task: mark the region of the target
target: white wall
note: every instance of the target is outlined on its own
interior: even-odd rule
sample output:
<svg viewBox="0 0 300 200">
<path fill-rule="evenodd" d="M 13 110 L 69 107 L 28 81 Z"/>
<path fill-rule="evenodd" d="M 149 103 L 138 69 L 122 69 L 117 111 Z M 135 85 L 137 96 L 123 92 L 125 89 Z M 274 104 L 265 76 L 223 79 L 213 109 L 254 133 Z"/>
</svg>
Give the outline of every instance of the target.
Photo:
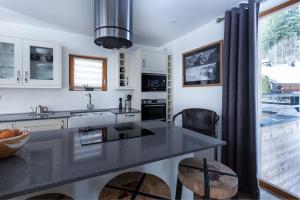
<svg viewBox="0 0 300 200">
<path fill-rule="evenodd" d="M 214 20 L 207 24 L 193 31 L 188 34 L 169 43 L 160 48 L 163 50 L 169 52 L 173 52 L 173 114 L 175 114 L 183 109 L 188 108 L 204 108 L 214 110 L 220 117 L 222 112 L 222 86 L 200 87 L 182 87 L 182 55 L 183 53 L 223 39 L 224 30 L 223 32 L 224 23 L 218 23 Z M 213 151 L 208 150 L 195 155 L 203 157 L 213 158 Z M 218 131 L 219 137 L 221 132 L 221 126 L 220 128 L 221 121 L 219 121 L 218 127 Z M 177 125 L 181 125 L 181 119 L 179 118 L 176 122 Z M 220 159 L 220 152 L 219 157 Z"/>
<path fill-rule="evenodd" d="M 54 41 L 62 43 L 62 81 L 63 89 L 4 89 L 0 88 L 0 113 L 7 113 L 26 112 L 30 111 L 29 107 L 38 105 L 40 104 L 49 106 L 50 111 L 51 110 L 86 109 L 87 100 L 84 95 L 88 92 L 68 91 L 68 85 L 69 77 L 68 79 L 69 67 L 68 58 L 69 54 L 74 54 L 105 57 L 108 59 L 108 91 L 104 92 L 95 91 L 91 92 L 93 97 L 93 103 L 95 104 L 95 108 L 105 108 L 118 107 L 118 98 L 123 97 L 127 94 L 132 93 L 132 91 L 122 91 L 114 90 L 116 83 L 116 66 L 114 58 L 114 51 L 101 48 L 95 45 L 92 37 L 55 30 L 47 29 L 19 24 L 13 24 L 4 22 L 0 22 L 1 29 L 0 30 L 0 35 L 13 36 L 44 41 Z"/>
<path fill-rule="evenodd" d="M 222 107 L 222 86 L 198 87 L 182 87 L 182 55 L 183 53 L 220 40 L 223 40 L 223 36 L 224 32 L 223 29 L 224 23 L 218 23 L 214 20 L 209 23 L 170 43 L 160 48 L 168 51 L 172 50 L 173 54 L 173 75 L 174 83 L 173 87 L 174 97 L 174 105 L 173 109 L 174 113 L 176 113 L 183 109 L 188 108 L 196 107 L 197 108 L 205 108 L 213 110 L 219 115 L 221 115 Z"/>
</svg>

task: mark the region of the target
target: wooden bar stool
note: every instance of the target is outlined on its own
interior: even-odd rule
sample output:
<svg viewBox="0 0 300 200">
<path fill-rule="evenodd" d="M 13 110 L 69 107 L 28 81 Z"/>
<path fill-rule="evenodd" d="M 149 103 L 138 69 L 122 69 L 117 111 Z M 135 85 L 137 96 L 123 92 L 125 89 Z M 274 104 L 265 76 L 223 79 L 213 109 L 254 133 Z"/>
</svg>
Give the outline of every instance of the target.
<svg viewBox="0 0 300 200">
<path fill-rule="evenodd" d="M 99 197 L 100 200 L 111 200 L 116 199 L 123 200 L 132 199 L 130 200 L 137 199 L 141 200 L 156 199 L 171 199 L 171 193 L 169 188 L 167 184 L 163 180 L 158 177 L 153 175 L 140 172 L 130 172 L 124 173 L 119 175 L 111 180 L 105 185 L 100 194 Z"/>
<path fill-rule="evenodd" d="M 43 194 L 28 198 L 26 199 L 29 200 L 73 200 L 73 198 L 71 198 L 71 197 L 61 193 L 45 193 L 47 194 Z"/>
<path fill-rule="evenodd" d="M 186 187 L 194 193 L 194 199 L 229 199 L 235 197 L 237 193 L 238 189 L 238 179 L 236 174 L 228 167 L 216 161 L 199 160 L 195 158 L 187 158 L 179 162 L 177 183 L 176 192 L 176 199 L 181 199 L 182 185 Z"/>
</svg>

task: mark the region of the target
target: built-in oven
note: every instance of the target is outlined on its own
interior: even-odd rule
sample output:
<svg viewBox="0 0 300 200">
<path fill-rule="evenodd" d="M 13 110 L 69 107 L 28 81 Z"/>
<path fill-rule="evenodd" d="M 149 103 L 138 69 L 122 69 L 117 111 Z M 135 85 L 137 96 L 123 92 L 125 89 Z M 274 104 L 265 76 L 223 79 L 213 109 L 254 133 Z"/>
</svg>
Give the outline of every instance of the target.
<svg viewBox="0 0 300 200">
<path fill-rule="evenodd" d="M 160 74 L 146 73 L 142 73 L 142 90 L 143 92 L 154 91 L 166 91 L 166 75 L 164 74 Z"/>
<path fill-rule="evenodd" d="M 142 120 L 157 120 L 166 121 L 166 100 L 164 99 L 143 99 L 142 102 Z"/>
</svg>

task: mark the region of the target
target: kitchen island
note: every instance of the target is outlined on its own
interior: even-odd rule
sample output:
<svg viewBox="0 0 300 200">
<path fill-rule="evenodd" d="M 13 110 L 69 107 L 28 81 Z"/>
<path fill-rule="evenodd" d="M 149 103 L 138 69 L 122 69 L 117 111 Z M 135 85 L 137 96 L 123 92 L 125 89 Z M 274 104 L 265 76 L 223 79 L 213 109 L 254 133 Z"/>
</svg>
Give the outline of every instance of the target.
<svg viewBox="0 0 300 200">
<path fill-rule="evenodd" d="M 223 145 L 225 142 L 185 129 L 172 125 L 157 121 L 127 123 L 119 125 L 111 125 L 88 129 L 66 129 L 49 131 L 37 132 L 32 133 L 29 141 L 16 155 L 6 159 L 0 160 L 0 199 L 5 199 L 69 184 L 86 180 L 127 169 L 160 161 Z M 172 174 L 176 177 L 178 171 L 174 170 Z M 177 169 L 177 164 L 173 162 L 173 168 Z"/>
</svg>

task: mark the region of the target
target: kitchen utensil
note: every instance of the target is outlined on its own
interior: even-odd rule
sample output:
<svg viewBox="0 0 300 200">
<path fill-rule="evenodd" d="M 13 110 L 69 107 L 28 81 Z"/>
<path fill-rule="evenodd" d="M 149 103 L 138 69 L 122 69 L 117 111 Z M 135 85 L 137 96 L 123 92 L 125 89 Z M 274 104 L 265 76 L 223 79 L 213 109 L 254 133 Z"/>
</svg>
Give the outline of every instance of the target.
<svg viewBox="0 0 300 200">
<path fill-rule="evenodd" d="M 30 56 L 31 60 L 34 61 L 39 61 L 40 60 L 40 56 L 37 54 L 33 54 L 33 52 Z"/>
<path fill-rule="evenodd" d="M 46 61 L 48 62 L 52 62 L 53 60 L 53 56 L 50 55 L 46 55 Z"/>
</svg>

